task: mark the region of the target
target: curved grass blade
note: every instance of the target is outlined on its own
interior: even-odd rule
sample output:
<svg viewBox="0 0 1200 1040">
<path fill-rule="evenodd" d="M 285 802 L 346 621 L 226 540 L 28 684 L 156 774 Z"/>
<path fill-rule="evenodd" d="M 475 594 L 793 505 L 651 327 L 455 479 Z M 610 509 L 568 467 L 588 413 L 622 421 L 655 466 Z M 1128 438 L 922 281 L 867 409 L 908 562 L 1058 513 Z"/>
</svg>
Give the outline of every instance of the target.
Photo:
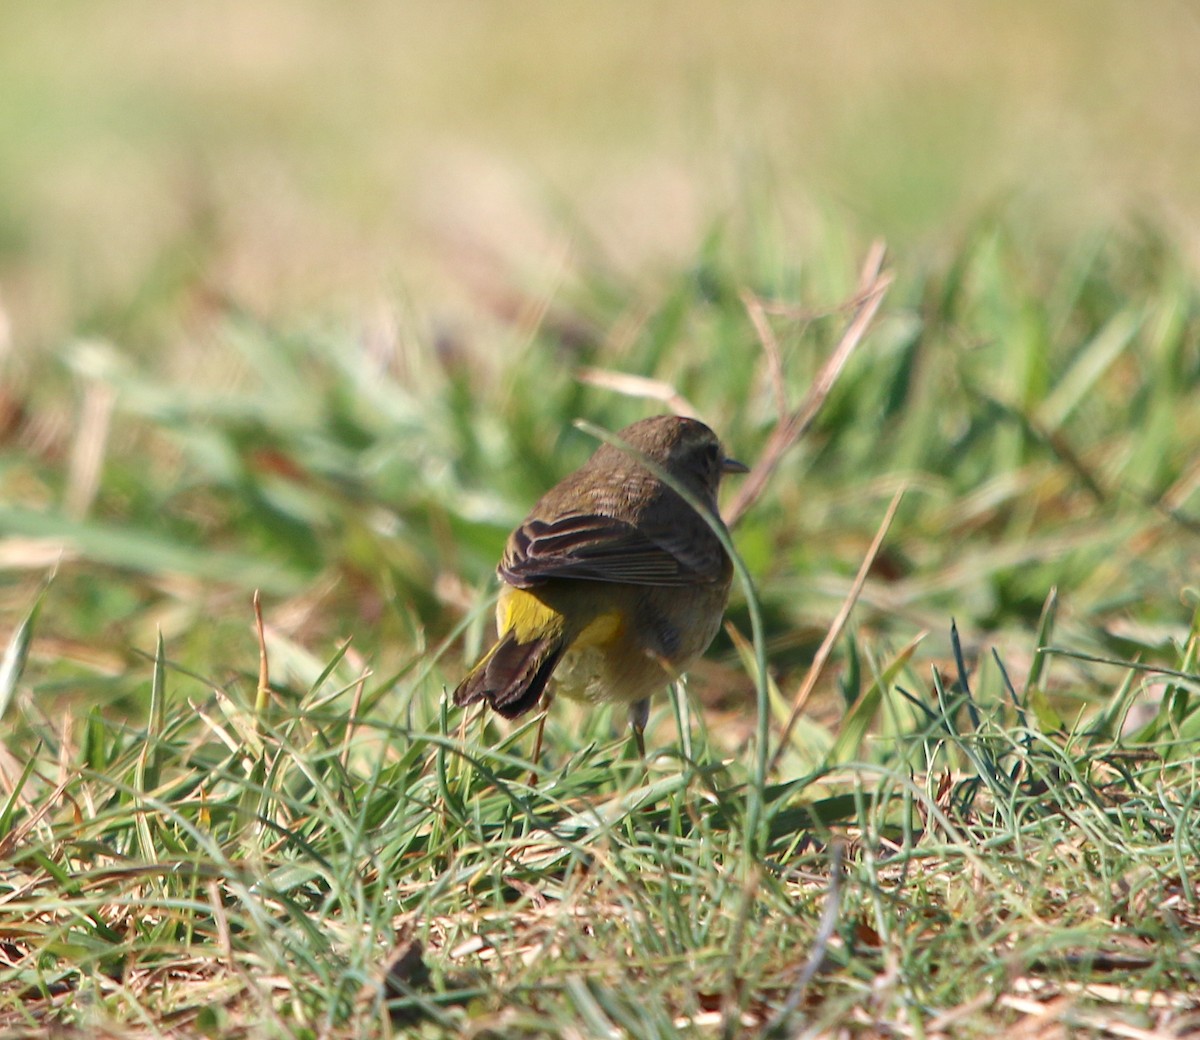
<svg viewBox="0 0 1200 1040">
<path fill-rule="evenodd" d="M 10 639 L 0 663 L 0 720 L 4 717 L 12 703 L 17 687 L 26 665 L 35 627 L 49 582 L 47 579 L 40 590 L 29 613 L 18 625 Z"/>
</svg>

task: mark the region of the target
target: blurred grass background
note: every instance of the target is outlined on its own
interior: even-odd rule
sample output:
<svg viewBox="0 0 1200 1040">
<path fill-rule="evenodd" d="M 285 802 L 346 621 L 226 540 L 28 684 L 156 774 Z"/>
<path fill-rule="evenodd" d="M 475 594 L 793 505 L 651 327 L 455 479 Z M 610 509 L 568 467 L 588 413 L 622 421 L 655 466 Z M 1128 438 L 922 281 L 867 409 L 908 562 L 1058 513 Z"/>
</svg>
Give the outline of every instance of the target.
<svg viewBox="0 0 1200 1040">
<path fill-rule="evenodd" d="M 447 305 L 458 319 L 477 302 L 479 263 L 500 258 L 527 275 L 551 276 L 580 234 L 596 237 L 607 258 L 638 274 L 692 257 L 714 221 L 758 203 L 784 215 L 792 258 L 817 262 L 818 229 L 830 221 L 854 235 L 885 236 L 910 272 L 921 257 L 947 252 L 983 208 L 1004 206 L 1027 231 L 1057 239 L 1142 217 L 1162 224 L 1194 258 L 1200 205 L 1200 129 L 1192 115 L 1200 87 L 1200 15 L 1186 2 L 1158 4 L 1152 13 L 1122 2 L 829 5 L 765 2 L 749 11 L 722 4 L 436 4 L 214 3 L 185 10 L 138 0 L 96 6 L 73 0 L 56 5 L 10 4 L 0 49 L 0 277 L 15 350 L 54 343 L 84 328 L 122 329 L 137 308 L 179 316 L 171 289 L 193 277 L 263 314 L 363 313 L 409 293 L 423 309 Z"/>
</svg>

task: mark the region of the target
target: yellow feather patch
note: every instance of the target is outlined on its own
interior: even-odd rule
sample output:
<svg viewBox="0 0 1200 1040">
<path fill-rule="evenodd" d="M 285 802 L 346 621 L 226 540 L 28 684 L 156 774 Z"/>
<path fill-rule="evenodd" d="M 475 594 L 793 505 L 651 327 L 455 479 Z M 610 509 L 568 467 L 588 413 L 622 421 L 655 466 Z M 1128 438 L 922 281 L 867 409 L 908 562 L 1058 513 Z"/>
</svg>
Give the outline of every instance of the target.
<svg viewBox="0 0 1200 1040">
<path fill-rule="evenodd" d="M 506 587 L 497 604 L 497 628 L 502 635 L 511 632 L 519 643 L 526 644 L 547 636 L 556 636 L 562 632 L 565 623 L 562 615 L 528 591 Z"/>
<path fill-rule="evenodd" d="M 503 591 L 497 605 L 497 628 L 502 635 L 513 634 L 519 643 L 526 644 L 545 637 L 553 638 L 561 635 L 565 627 L 565 621 L 561 613 L 548 605 L 530 591 L 510 588 Z M 609 643 L 620 634 L 624 627 L 622 615 L 617 611 L 611 611 L 599 615 L 590 621 L 571 644 L 579 648 L 599 646 Z"/>
<path fill-rule="evenodd" d="M 615 611 L 600 615 L 587 625 L 572 645 L 579 648 L 601 646 L 610 642 L 623 630 L 623 620 L 621 614 Z"/>
</svg>

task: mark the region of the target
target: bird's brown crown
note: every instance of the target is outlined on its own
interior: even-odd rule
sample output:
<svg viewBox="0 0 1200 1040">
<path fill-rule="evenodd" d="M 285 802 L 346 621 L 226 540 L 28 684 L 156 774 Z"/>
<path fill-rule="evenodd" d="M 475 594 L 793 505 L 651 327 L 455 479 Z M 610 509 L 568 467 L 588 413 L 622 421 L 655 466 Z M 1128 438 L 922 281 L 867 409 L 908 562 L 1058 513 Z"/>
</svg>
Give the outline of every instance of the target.
<svg viewBox="0 0 1200 1040">
<path fill-rule="evenodd" d="M 616 435 L 621 442 L 642 453 L 691 490 L 706 500 L 714 499 L 723 473 L 745 468 L 725 457 L 717 435 L 706 424 L 694 419 L 672 415 L 664 415 L 641 420 L 622 429 Z M 588 464 L 589 468 L 602 467 L 623 470 L 639 464 L 621 445 L 605 444 L 597 450 Z"/>
</svg>

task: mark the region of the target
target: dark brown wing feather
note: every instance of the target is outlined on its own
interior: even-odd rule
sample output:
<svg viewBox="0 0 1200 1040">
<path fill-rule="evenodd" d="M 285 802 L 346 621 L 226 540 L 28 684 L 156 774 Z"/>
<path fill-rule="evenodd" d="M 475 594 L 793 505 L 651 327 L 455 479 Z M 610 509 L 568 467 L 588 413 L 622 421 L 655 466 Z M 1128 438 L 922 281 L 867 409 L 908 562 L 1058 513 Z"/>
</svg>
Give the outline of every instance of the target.
<svg viewBox="0 0 1200 1040">
<path fill-rule="evenodd" d="M 513 719 L 532 709 L 540 700 L 549 679 L 566 647 L 561 638 L 546 637 L 522 644 L 510 632 L 493 649 L 486 658 L 467 675 L 453 693 L 453 703 L 460 707 L 483 699 L 504 718 Z"/>
<path fill-rule="evenodd" d="M 512 534 L 498 571 L 505 582 L 519 588 L 528 588 L 550 579 L 567 578 L 649 586 L 684 586 L 717 579 L 722 561 L 720 544 L 698 518 L 673 530 L 656 531 L 654 538 L 628 522 L 596 514 L 572 514 L 550 522 L 530 519 Z"/>
</svg>

